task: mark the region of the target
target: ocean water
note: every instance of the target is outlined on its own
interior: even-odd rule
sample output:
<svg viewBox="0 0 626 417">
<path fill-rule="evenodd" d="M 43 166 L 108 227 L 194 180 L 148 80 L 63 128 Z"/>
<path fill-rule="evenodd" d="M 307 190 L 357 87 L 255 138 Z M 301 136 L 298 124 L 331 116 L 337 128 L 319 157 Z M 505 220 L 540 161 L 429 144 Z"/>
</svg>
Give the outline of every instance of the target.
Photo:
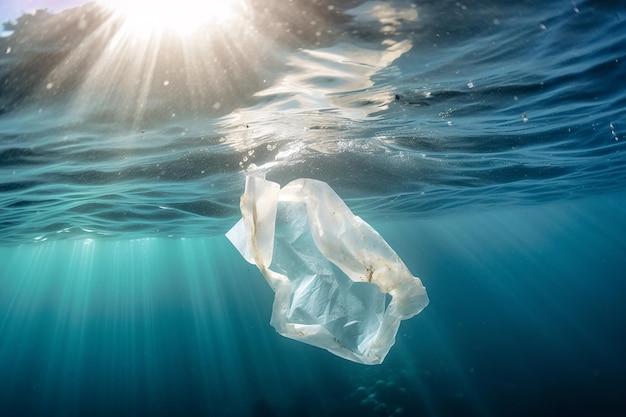
<svg viewBox="0 0 626 417">
<path fill-rule="evenodd" d="M 621 416 L 626 414 L 626 91 L 626 7 L 618 1 L 523 0 L 510 4 L 494 1 L 268 1 L 244 4 L 230 17 L 181 36 L 168 28 L 141 34 L 125 19 L 94 2 L 61 12 L 41 12 L 16 19 L 0 39 L 0 416 L 530 416 Z M 421 314 L 403 323 L 385 363 L 370 367 L 347 361 L 325 351 L 279 336 L 269 324 L 273 294 L 256 267 L 246 263 L 223 235 L 239 218 L 239 200 L 247 173 L 260 173 L 281 184 L 303 176 L 328 182 L 355 213 L 375 227 L 426 286 L 431 303 Z"/>
</svg>

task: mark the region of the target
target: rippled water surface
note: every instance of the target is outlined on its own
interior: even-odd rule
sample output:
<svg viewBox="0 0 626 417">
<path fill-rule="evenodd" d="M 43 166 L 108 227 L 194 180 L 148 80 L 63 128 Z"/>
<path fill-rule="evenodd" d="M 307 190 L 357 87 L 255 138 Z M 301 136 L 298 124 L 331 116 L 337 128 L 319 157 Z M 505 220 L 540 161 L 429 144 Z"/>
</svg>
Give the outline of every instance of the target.
<svg viewBox="0 0 626 417">
<path fill-rule="evenodd" d="M 28 13 L 8 23 L 0 40 L 0 415 L 91 416 L 130 415 L 301 416 L 621 416 L 626 412 L 624 283 L 626 216 L 626 8 L 621 2 L 560 0 L 503 2 L 484 0 L 450 1 L 264 1 L 240 3 L 234 15 L 182 35 L 169 29 L 141 33 L 115 11 L 93 2 L 69 10 Z M 337 359 L 324 351 L 281 338 L 268 324 L 273 294 L 254 267 L 246 263 L 222 235 L 239 219 L 239 199 L 248 173 L 261 174 L 281 184 L 306 176 L 328 182 L 356 214 L 376 227 L 428 289 L 431 305 L 403 326 L 385 364 L 371 368 Z"/>
<path fill-rule="evenodd" d="M 88 234 L 125 237 L 168 236 L 186 237 L 220 233 L 236 218 L 245 172 L 258 171 L 283 184 L 296 177 L 313 177 L 330 183 L 361 214 L 410 218 L 461 209 L 539 203 L 623 190 L 626 165 L 624 158 L 624 48 L 623 9 L 606 5 L 554 1 L 540 6 L 528 1 L 501 8 L 495 3 L 443 3 L 367 2 L 342 8 L 316 4 L 292 16 L 289 8 L 273 18 L 265 11 L 249 8 L 249 25 L 237 22 L 184 39 L 164 32 L 158 39 L 137 37 L 107 12 L 90 4 L 56 15 L 38 14 L 20 18 L 12 36 L 0 39 L 1 59 L 0 179 L 1 239 L 9 243 Z"/>
</svg>

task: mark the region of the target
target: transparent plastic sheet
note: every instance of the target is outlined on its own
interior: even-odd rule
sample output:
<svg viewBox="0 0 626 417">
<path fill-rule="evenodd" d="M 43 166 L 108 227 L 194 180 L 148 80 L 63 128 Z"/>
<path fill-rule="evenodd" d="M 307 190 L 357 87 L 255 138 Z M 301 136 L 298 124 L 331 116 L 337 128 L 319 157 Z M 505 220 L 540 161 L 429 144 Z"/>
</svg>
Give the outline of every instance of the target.
<svg viewBox="0 0 626 417">
<path fill-rule="evenodd" d="M 271 324 L 281 335 L 325 349 L 343 358 L 365 364 L 380 364 L 392 347 L 401 321 L 413 317 L 424 309 L 428 303 L 426 291 L 419 278 L 414 277 L 395 252 L 373 228 L 354 214 L 328 184 L 314 179 L 296 179 L 281 189 L 278 184 L 257 176 L 248 176 L 241 202 L 242 218 L 226 235 L 247 261 L 257 266 L 275 293 Z"/>
</svg>

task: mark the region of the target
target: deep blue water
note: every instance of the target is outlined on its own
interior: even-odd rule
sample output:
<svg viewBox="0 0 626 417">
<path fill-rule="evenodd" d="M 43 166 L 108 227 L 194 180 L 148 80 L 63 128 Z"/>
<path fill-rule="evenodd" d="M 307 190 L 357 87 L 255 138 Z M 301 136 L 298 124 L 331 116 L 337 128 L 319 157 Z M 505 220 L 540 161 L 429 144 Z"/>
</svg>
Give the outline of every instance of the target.
<svg viewBox="0 0 626 417">
<path fill-rule="evenodd" d="M 58 14 L 23 15 L 0 42 L 0 416 L 441 416 L 621 416 L 626 414 L 626 242 L 626 68 L 626 7 L 619 2 L 523 1 L 512 4 L 484 1 L 434 2 L 254 2 L 243 18 L 207 28 L 184 39 L 167 32 L 149 37 L 136 36 L 116 16 L 92 3 Z M 223 235 L 238 219 L 244 176 L 257 171 L 282 184 L 303 176 L 327 181 L 356 213 L 377 229 L 427 288 L 431 304 L 415 318 L 402 322 L 396 343 L 382 365 L 363 366 L 278 335 L 269 324 L 273 294 L 256 268 L 246 263 Z"/>
</svg>

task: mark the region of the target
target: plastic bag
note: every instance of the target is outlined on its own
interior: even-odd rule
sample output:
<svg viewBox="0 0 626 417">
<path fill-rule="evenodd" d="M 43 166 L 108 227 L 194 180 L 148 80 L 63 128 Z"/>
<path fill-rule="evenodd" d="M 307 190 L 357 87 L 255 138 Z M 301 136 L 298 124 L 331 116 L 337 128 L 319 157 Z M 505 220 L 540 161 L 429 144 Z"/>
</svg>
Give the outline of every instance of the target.
<svg viewBox="0 0 626 417">
<path fill-rule="evenodd" d="M 327 183 L 311 179 L 294 180 L 281 189 L 278 184 L 257 176 L 248 176 L 240 205 L 242 218 L 226 235 L 247 261 L 257 266 L 275 293 L 271 324 L 281 335 L 325 349 L 343 358 L 365 364 L 380 364 L 392 347 L 401 321 L 416 316 L 428 303 L 427 293 L 419 278 L 414 277 L 394 251 L 374 229 L 353 213 Z"/>
</svg>

